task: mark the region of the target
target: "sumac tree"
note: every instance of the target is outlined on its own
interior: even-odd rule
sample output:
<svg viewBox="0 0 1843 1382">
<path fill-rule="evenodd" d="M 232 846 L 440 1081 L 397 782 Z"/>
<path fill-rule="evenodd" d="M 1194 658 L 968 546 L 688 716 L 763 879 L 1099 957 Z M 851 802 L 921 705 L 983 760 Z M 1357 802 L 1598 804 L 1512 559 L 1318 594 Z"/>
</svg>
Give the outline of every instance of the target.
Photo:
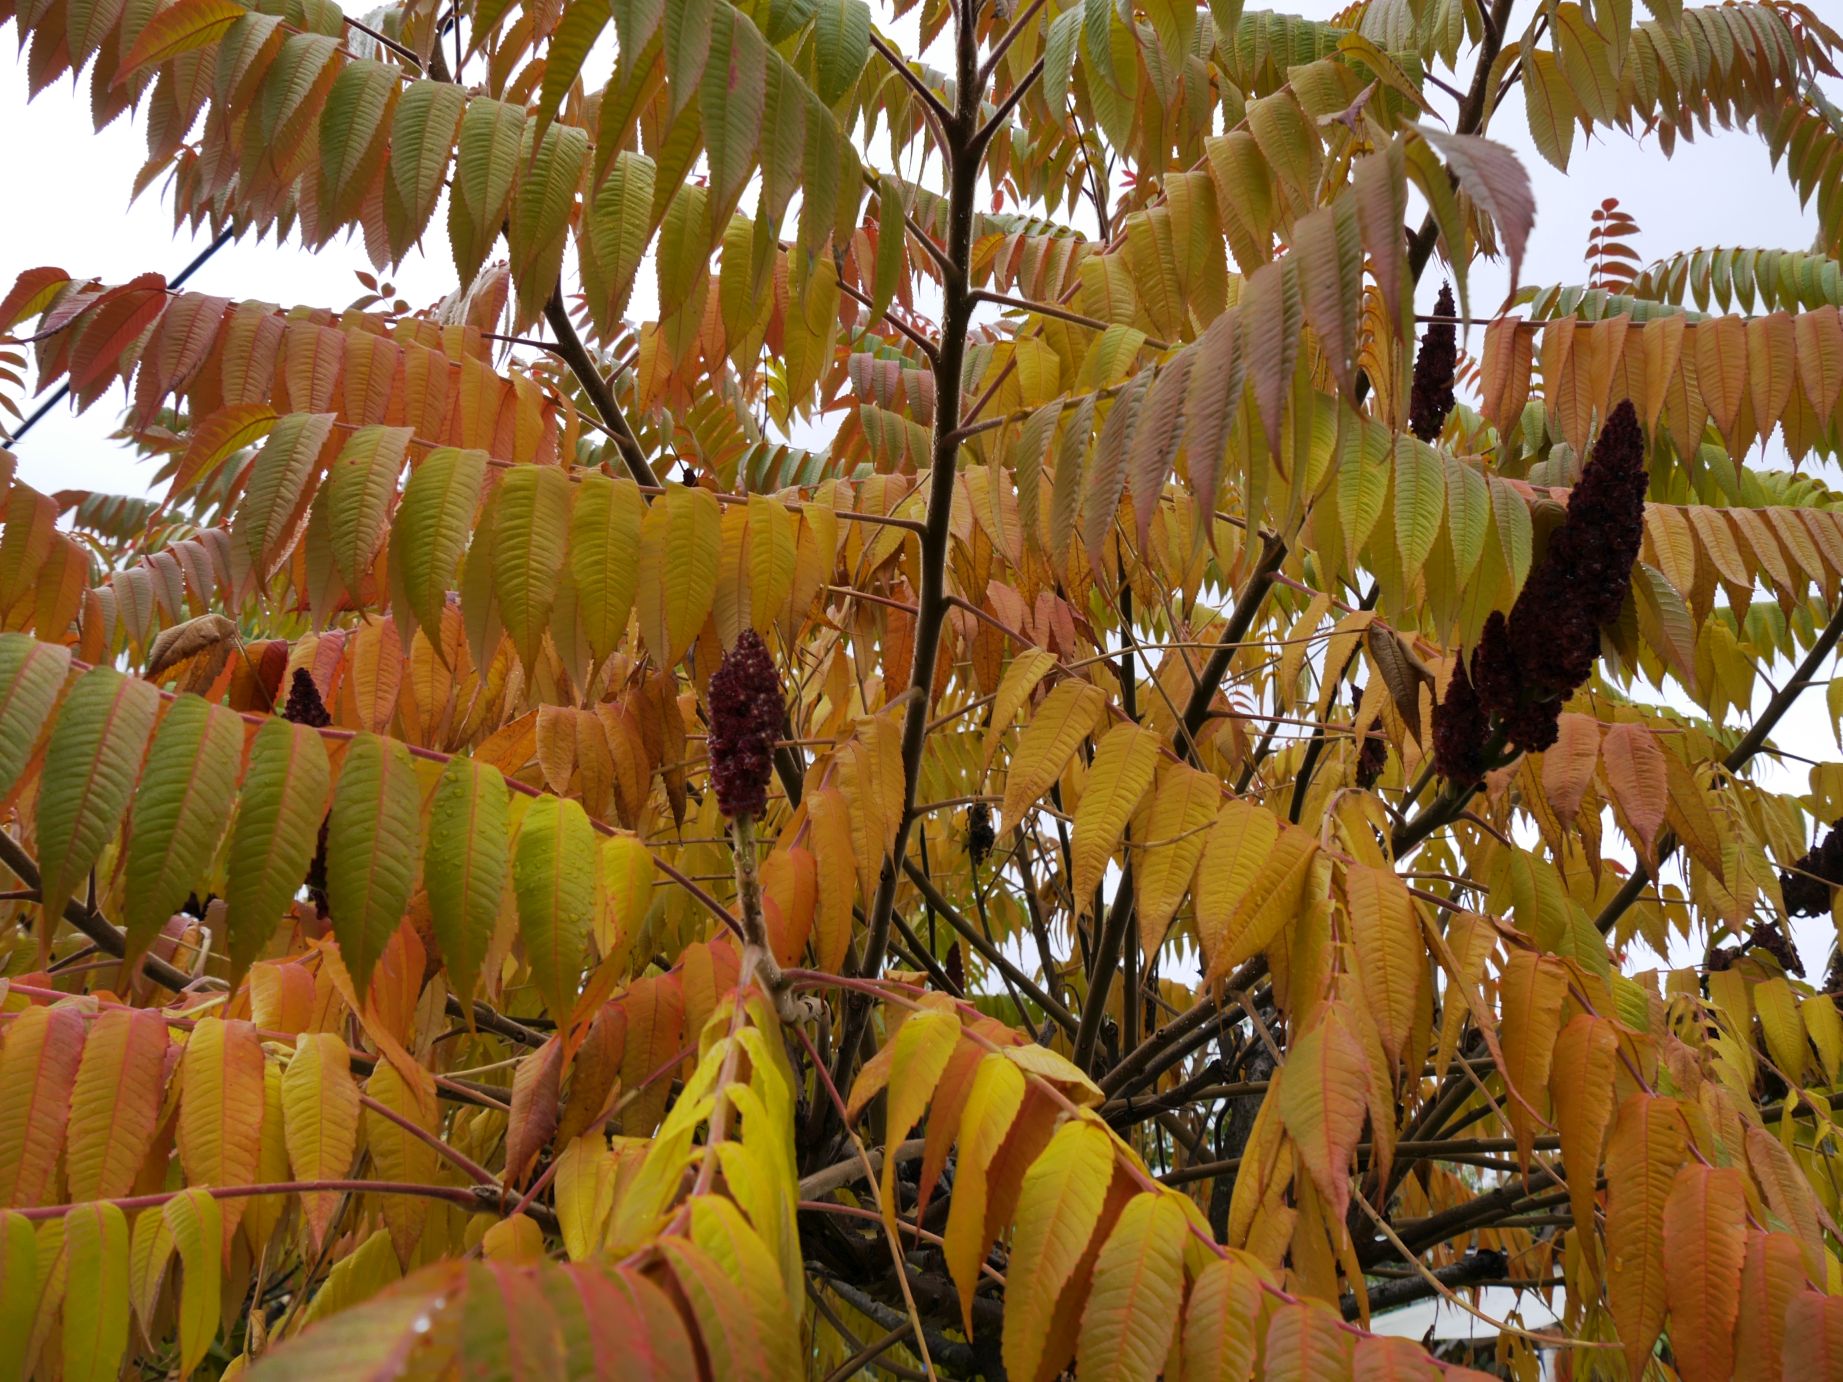
<svg viewBox="0 0 1843 1382">
<path fill-rule="evenodd" d="M 325 0 L 5 0 L 35 90 L 85 70 L 98 124 L 133 111 L 182 223 L 396 263 L 417 244 L 454 258 L 454 294 L 412 311 L 378 279 L 344 312 L 26 267 L 0 305 L 11 370 L 115 409 L 150 466 L 146 497 L 40 491 L 0 452 L 0 920 L 0 1375 L 528 1376 L 1248 1378 L 1533 1376 L 1546 1349 L 1578 1377 L 1843 1377 L 1836 975 L 1801 974 L 1789 918 L 1830 911 L 1843 775 L 1821 762 L 1800 794 L 1755 771 L 1843 631 L 1843 499 L 1810 471 L 1843 444 L 1843 124 L 1821 90 L 1843 47 L 1813 3 L 1360 0 L 1331 23 L 1247 11 L 1231 0 L 600 0 L 387 4 L 358 19 Z M 1690 251 L 1643 267 L 1606 203 L 1585 285 L 1522 288 L 1493 313 L 1471 291 L 1481 255 L 1518 272 L 1536 212 L 1528 175 L 1490 123 L 1520 99 L 1541 155 L 1565 167 L 1575 137 L 1647 137 L 1658 158 L 1711 123 L 1755 132 L 1815 211 L 1818 245 Z M 1488 1317 L 1487 1343 L 1441 1357 L 1370 1331 L 1389 1308 L 1490 1283 L 1547 1298 L 1560 1324 Z"/>
</svg>

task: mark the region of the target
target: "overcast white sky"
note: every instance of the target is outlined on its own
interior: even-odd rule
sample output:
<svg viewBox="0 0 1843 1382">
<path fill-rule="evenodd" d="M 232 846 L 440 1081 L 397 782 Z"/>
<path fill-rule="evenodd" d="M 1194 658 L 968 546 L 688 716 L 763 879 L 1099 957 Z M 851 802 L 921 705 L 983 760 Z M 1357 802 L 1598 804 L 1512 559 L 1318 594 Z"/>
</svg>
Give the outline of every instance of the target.
<svg viewBox="0 0 1843 1382">
<path fill-rule="evenodd" d="M 170 204 L 157 187 L 131 205 L 128 194 L 145 156 L 145 129 L 138 116 L 124 117 L 99 134 L 91 130 L 87 76 L 74 88 L 68 77 L 28 105 L 24 60 L 0 56 L 0 128 L 11 135 L 0 168 L 8 214 L 0 220 L 0 292 L 26 268 L 49 264 L 114 283 L 148 270 L 174 276 L 211 238 L 174 231 Z M 1513 96 L 1489 131 L 1520 151 L 1535 183 L 1539 220 L 1525 262 L 1525 282 L 1579 281 L 1591 210 L 1613 194 L 1642 226 L 1634 246 L 1648 260 L 1686 248 L 1721 245 L 1809 248 L 1816 228 L 1785 176 L 1771 168 L 1764 143 L 1754 134 L 1725 133 L 1680 146 L 1671 160 L 1621 134 L 1577 144 L 1569 171 L 1562 175 L 1534 153 L 1519 103 Z M 187 286 L 232 297 L 342 307 L 363 292 L 352 273 L 370 267 L 359 244 L 338 244 L 315 256 L 292 244 L 239 242 L 222 249 Z M 17 446 L 22 478 L 40 489 L 85 488 L 116 492 L 145 490 L 149 471 L 111 440 L 119 394 L 78 417 L 61 405 Z M 439 211 L 427 258 L 416 254 L 392 276 L 411 305 L 429 304 L 454 287 Z M 1835 755 L 1821 688 L 1812 690 L 1779 735 L 1780 742 L 1812 758 Z M 1830 925 L 1804 926 L 1798 940 L 1813 978 L 1821 975 L 1831 938 Z M 1475 270 L 1474 308 L 1481 313 L 1501 299 L 1505 276 L 1493 265 Z M 1278 0 L 1270 6 L 1324 19 L 1343 7 L 1341 0 Z M 1805 773 L 1801 768 L 1774 776 L 1776 785 L 1802 791 Z M 1422 295 L 1430 300 L 1438 280 L 1430 272 Z M 1451 105 L 1434 92 L 1436 108 Z"/>
</svg>

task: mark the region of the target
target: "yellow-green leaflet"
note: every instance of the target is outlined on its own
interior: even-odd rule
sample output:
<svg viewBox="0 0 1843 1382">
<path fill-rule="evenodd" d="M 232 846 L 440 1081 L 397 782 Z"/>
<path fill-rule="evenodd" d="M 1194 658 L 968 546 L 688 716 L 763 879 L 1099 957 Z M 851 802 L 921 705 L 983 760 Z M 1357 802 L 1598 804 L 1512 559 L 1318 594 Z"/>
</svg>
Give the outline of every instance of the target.
<svg viewBox="0 0 1843 1382">
<path fill-rule="evenodd" d="M 314 851 L 331 788 L 331 771 L 323 741 L 312 729 L 272 717 L 254 735 L 229 847 L 226 923 L 233 966 L 241 970 L 259 956 L 301 884 Z"/>
<path fill-rule="evenodd" d="M 473 994 L 499 909 L 507 878 L 509 797 L 502 775 L 493 766 L 456 756 L 444 769 L 430 809 L 424 875 L 436 938 L 449 965 L 457 993 L 465 1000 Z"/>
<path fill-rule="evenodd" d="M 520 933 L 537 988 L 550 1012 L 559 1019 L 569 1016 L 582 973 L 596 905 L 597 855 L 594 827 L 578 802 L 547 796 L 538 798 L 525 809 L 520 825 L 513 870 Z"/>
<path fill-rule="evenodd" d="M 160 700 L 152 684 L 125 676 L 111 668 L 97 667 L 83 674 L 66 696 L 45 751 L 43 778 L 36 809 L 41 900 L 47 914 L 61 916 L 64 903 L 77 893 L 116 828 L 129 801 Z"/>
<path fill-rule="evenodd" d="M 126 868 L 138 882 L 128 893 L 123 916 L 129 961 L 139 955 L 191 892 L 205 893 L 202 885 L 235 804 L 244 745 L 244 724 L 231 710 L 185 694 L 169 705 L 154 736 L 131 812 Z"/>
</svg>

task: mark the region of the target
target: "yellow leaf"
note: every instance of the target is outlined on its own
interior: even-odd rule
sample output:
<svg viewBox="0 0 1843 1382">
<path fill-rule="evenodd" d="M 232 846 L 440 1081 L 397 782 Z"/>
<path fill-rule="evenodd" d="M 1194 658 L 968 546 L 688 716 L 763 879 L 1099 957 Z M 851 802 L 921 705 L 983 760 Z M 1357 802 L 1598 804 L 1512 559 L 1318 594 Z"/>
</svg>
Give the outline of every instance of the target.
<svg viewBox="0 0 1843 1382">
<path fill-rule="evenodd" d="M 1161 763 L 1149 806 L 1141 812 L 1142 825 L 1133 856 L 1136 910 L 1142 951 L 1149 958 L 1161 944 L 1170 921 L 1189 890 L 1222 796 L 1218 779 L 1180 763 Z"/>
<path fill-rule="evenodd" d="M 557 1158 L 558 1168 L 555 1180 L 555 1208 L 566 1251 L 572 1261 L 584 1261 L 600 1250 L 607 1220 L 612 1209 L 615 1185 L 616 1161 L 603 1134 L 591 1132 L 571 1140 Z"/>
<path fill-rule="evenodd" d="M 1244 798 L 1224 803 L 1207 835 L 1197 875 L 1196 909 L 1199 937 L 1207 954 L 1214 955 L 1226 939 L 1229 922 L 1273 848 L 1280 831 L 1280 820 L 1274 813 Z"/>
<path fill-rule="evenodd" d="M 1052 1320 L 1060 1295 L 1067 1288 L 1097 1226 L 1113 1171 L 1113 1140 L 1104 1127 L 1081 1117 L 1064 1123 L 1024 1177 L 1015 1217 L 1015 1232 L 1007 1275 L 1032 1284 L 1029 1290 L 1006 1292 L 1002 1355 L 1007 1375 L 1017 1379 L 1036 1379 L 1046 1350 Z"/>
<path fill-rule="evenodd" d="M 1033 1042 L 1003 1047 L 1002 1055 L 1029 1074 L 1057 1085 L 1074 1103 L 1085 1106 L 1098 1105 L 1105 1098 L 1100 1088 L 1079 1068 L 1050 1048 Z"/>
<path fill-rule="evenodd" d="M 1362 1047 L 1349 1029 L 1337 1003 L 1332 1003 L 1298 1036 L 1288 1052 L 1279 1077 L 1279 1112 L 1313 1179 L 1339 1222 L 1348 1208 L 1350 1163 L 1360 1137 L 1368 1102 L 1369 1072 Z"/>
<path fill-rule="evenodd" d="M 979 1267 L 991 1243 L 985 1236 L 988 1171 L 1021 1108 L 1026 1090 L 1025 1076 L 1014 1064 L 990 1055 L 980 1063 L 959 1122 L 959 1149 L 954 1188 L 944 1240 L 944 1256 L 959 1293 L 966 1333 L 972 1334 L 972 1299 L 979 1280 Z"/>
<path fill-rule="evenodd" d="M 379 1179 L 428 1183 L 434 1179 L 436 1154 L 428 1143 L 382 1113 L 368 1109 L 364 1116 L 366 1139 Z M 432 1081 L 420 1088 L 410 1085 L 392 1060 L 380 1060 L 369 1077 L 366 1091 L 371 1098 L 426 1133 L 434 1134 L 437 1111 Z M 414 1196 L 385 1196 L 379 1206 L 400 1262 L 407 1265 L 413 1261 L 415 1248 L 422 1232 L 428 1201 Z"/>
<path fill-rule="evenodd" d="M 1391 869 L 1353 864 L 1346 870 L 1346 886 L 1352 930 L 1351 939 L 1356 955 L 1365 1000 L 1391 1062 L 1403 1062 L 1426 974 L 1426 954 L 1412 901 L 1405 884 Z"/>
<path fill-rule="evenodd" d="M 1782 1077 L 1790 1084 L 1797 1085 L 1803 1081 L 1810 1050 L 1797 1001 L 1787 980 L 1779 975 L 1753 986 L 1751 997 L 1765 1035 L 1767 1048 Z"/>
<path fill-rule="evenodd" d="M 903 1023 L 891 1044 L 893 1051 L 891 1073 L 887 1088 L 885 1148 L 893 1148 L 906 1138 L 925 1110 L 959 1040 L 961 1028 L 959 1018 L 951 1011 L 925 1011 L 916 1013 Z M 892 1234 L 896 1233 L 897 1205 L 895 1194 L 896 1158 L 886 1155 L 882 1170 L 880 1207 Z"/>
<path fill-rule="evenodd" d="M 1158 1375 L 1169 1350 L 1183 1296 L 1183 1261 L 1188 1229 L 1185 1212 L 1170 1193 L 1144 1192 L 1127 1202 L 1097 1257 L 1077 1345 L 1076 1365 L 1081 1378 L 1117 1378 L 1129 1382 Z"/>
<path fill-rule="evenodd" d="M 756 632 L 766 637 L 793 590 L 797 560 L 796 519 L 781 501 L 765 495 L 753 494 L 748 505 L 749 622 Z"/>
<path fill-rule="evenodd" d="M 342 1179 L 350 1172 L 356 1149 L 360 1106 L 359 1091 L 351 1076 L 348 1051 L 343 1041 L 333 1033 L 302 1033 L 282 1080 L 281 1095 L 288 1160 L 297 1180 Z M 302 1208 L 316 1251 L 319 1247 L 339 1205 L 340 1196 L 329 1192 L 303 1194 Z"/>
<path fill-rule="evenodd" d="M 180 1068 L 181 1092 L 177 1139 L 181 1162 L 190 1183 L 223 1188 L 254 1183 L 259 1165 L 265 1106 L 264 1057 L 256 1029 L 247 1022 L 200 1018 L 187 1040 Z M 229 1200 L 222 1206 L 223 1232 L 226 1242 L 235 1232 L 247 1200 Z"/>
<path fill-rule="evenodd" d="M 982 772 L 988 771 L 1005 734 L 1035 687 L 1057 664 L 1056 657 L 1044 648 L 1029 648 L 1018 654 L 1007 669 L 994 696 L 991 719 L 985 739 Z"/>
<path fill-rule="evenodd" d="M 1020 820 L 1025 809 L 1034 804 L 1058 779 L 1077 748 L 1094 727 L 1106 706 L 1106 694 L 1091 683 L 1070 677 L 1053 688 L 1023 732 L 1009 765 L 1001 816 L 1007 827 Z"/>
<path fill-rule="evenodd" d="M 622 832 L 603 839 L 600 851 L 600 881 L 601 903 L 594 915 L 594 941 L 603 957 L 615 955 L 624 956 L 636 939 L 652 904 L 656 870 L 652 853 L 639 837 Z"/>
<path fill-rule="evenodd" d="M 1302 911 L 1305 888 L 1311 878 L 1318 845 L 1310 833 L 1289 825 L 1281 827 L 1259 862 L 1252 886 L 1242 894 L 1218 931 L 1199 916 L 1208 962 L 1207 978 L 1218 979 L 1272 943 L 1283 926 Z M 1210 867 L 1207 854 L 1200 868 Z M 1221 915 L 1212 911 L 1212 922 Z"/>
<path fill-rule="evenodd" d="M 1219 1378 L 1242 1382 L 1249 1377 L 1255 1356 L 1262 1298 L 1261 1284 L 1254 1271 L 1236 1255 L 1210 1262 L 1194 1279 L 1184 1316 L 1182 1343 L 1183 1378 L 1188 1382 L 1218 1382 Z"/>
<path fill-rule="evenodd" d="M 544 1260 L 544 1241 L 541 1229 L 529 1215 L 518 1213 L 496 1222 L 487 1229 L 481 1240 L 481 1249 L 486 1259 L 515 1264 L 534 1264 Z"/>
<path fill-rule="evenodd" d="M 1134 723 L 1124 721 L 1108 730 L 1096 747 L 1079 803 L 1075 808 L 1072 835 L 1074 890 L 1077 908 L 1085 914 L 1128 820 L 1152 782 L 1162 745 L 1161 736 Z M 1012 819 L 1008 800 L 1006 820 Z"/>
<path fill-rule="evenodd" d="M 858 875 L 852 843 L 849 803 L 838 789 L 826 786 L 811 794 L 806 806 L 817 875 L 817 902 L 814 921 L 816 959 L 820 969 L 836 973 L 849 952 Z"/>
<path fill-rule="evenodd" d="M 182 1375 L 188 1375 L 199 1365 L 218 1332 L 220 1318 L 222 1239 L 221 1213 L 218 1202 L 204 1189 L 193 1188 L 181 1193 L 163 1207 L 163 1217 L 179 1253 L 182 1272 L 179 1312 Z"/>
</svg>

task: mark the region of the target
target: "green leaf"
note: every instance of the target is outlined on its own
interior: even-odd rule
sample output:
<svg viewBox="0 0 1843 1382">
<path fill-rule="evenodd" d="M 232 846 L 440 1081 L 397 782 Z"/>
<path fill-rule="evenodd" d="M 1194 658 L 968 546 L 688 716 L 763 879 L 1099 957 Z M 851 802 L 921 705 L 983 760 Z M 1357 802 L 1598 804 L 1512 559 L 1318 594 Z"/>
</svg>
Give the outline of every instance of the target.
<svg viewBox="0 0 1843 1382">
<path fill-rule="evenodd" d="M 444 447 L 433 450 L 413 471 L 403 493 L 391 532 L 390 570 L 393 583 L 399 583 L 404 602 L 413 613 L 432 646 L 442 650 L 441 617 L 470 530 L 487 467 L 485 452 Z"/>
<path fill-rule="evenodd" d="M 82 675 L 67 695 L 45 751 L 35 818 L 43 909 L 46 918 L 61 919 L 65 903 L 80 891 L 127 808 L 159 705 L 159 691 L 150 683 L 126 676 L 110 667 L 95 667 Z M 46 925 L 43 938 L 47 947 L 57 922 Z"/>
<path fill-rule="evenodd" d="M 530 803 L 521 823 L 514 864 L 514 885 L 521 936 L 536 986 L 554 1020 L 561 1022 L 569 1017 L 578 990 L 594 915 L 598 856 L 593 826 L 579 802 L 545 795 Z"/>
<path fill-rule="evenodd" d="M 501 773 L 491 765 L 458 756 L 447 764 L 436 790 L 430 815 L 424 871 L 434 933 L 448 968 L 451 985 L 464 1002 L 472 998 L 498 915 L 507 873 L 509 797 Z"/>
<path fill-rule="evenodd" d="M 467 102 L 461 118 L 454 174 L 450 187 L 448 226 L 456 266 L 462 286 L 471 284 L 500 233 L 512 193 L 527 116 L 524 106 L 477 96 Z"/>
<path fill-rule="evenodd" d="M 527 138 L 527 153 L 520 161 L 521 170 L 508 225 L 511 270 L 517 291 L 517 310 L 514 329 L 521 331 L 538 319 L 558 283 L 567 232 L 589 153 L 588 132 L 574 126 L 553 125 L 546 129 L 532 153 Z"/>
<path fill-rule="evenodd" d="M 1438 454 L 1409 435 L 1397 438 L 1394 473 L 1395 491 L 1394 511 L 1396 535 L 1404 581 L 1412 582 L 1425 563 L 1439 535 L 1446 500 L 1444 475 Z"/>
<path fill-rule="evenodd" d="M 402 86 L 399 67 L 368 59 L 350 59 L 342 66 L 329 91 L 320 117 L 320 198 L 324 232 L 357 218 L 364 198 L 386 155 L 394 110 Z"/>
<path fill-rule="evenodd" d="M 226 928 L 233 972 L 240 975 L 262 952 L 303 881 L 315 848 L 332 779 L 325 747 L 315 730 L 276 717 L 266 721 L 254 737 L 227 858 Z"/>
<path fill-rule="evenodd" d="M 310 476 L 318 469 L 320 455 L 338 418 L 334 413 L 295 413 L 278 418 L 251 467 L 241 503 L 236 507 L 232 523 L 233 531 L 240 539 L 259 580 L 265 583 L 286 555 L 286 544 L 293 539 Z"/>
<path fill-rule="evenodd" d="M 597 661 L 606 658 L 625 638 L 637 585 L 640 538 L 646 504 L 635 482 L 590 471 L 581 480 L 570 525 L 569 568 L 577 599 L 577 617 Z"/>
<path fill-rule="evenodd" d="M 244 747 L 243 721 L 231 710 L 186 693 L 172 703 L 155 733 L 132 809 L 125 875 L 133 882 L 125 889 L 124 922 L 128 947 L 124 959 L 129 966 L 151 944 L 169 918 L 206 875 L 230 819 Z"/>
<path fill-rule="evenodd" d="M 565 98 L 579 75 L 586 58 L 611 18 L 611 7 L 602 0 L 579 0 L 566 9 L 555 25 L 545 57 L 545 65 L 535 123 L 536 132 L 541 138 L 559 111 Z"/>
<path fill-rule="evenodd" d="M 673 0 L 664 7 L 664 50 L 667 76 L 671 87 L 670 115 L 676 116 L 688 101 L 705 69 L 712 36 L 717 0 Z"/>
<path fill-rule="evenodd" d="M 64 683 L 70 664 L 69 648 L 40 642 L 25 633 L 0 633 L 0 801 L 8 795 L 24 771 Z"/>
<path fill-rule="evenodd" d="M 651 210 L 655 193 L 655 166 L 652 159 L 633 151 L 619 153 L 586 212 L 587 243 L 595 265 L 606 279 L 610 319 L 622 316 L 651 233 Z"/>
<path fill-rule="evenodd" d="M 362 732 L 349 745 L 333 797 L 327 832 L 327 895 L 341 954 L 359 995 L 366 993 L 371 972 L 402 919 L 413 886 L 420 833 L 420 787 L 407 749 L 400 743 Z"/>
<path fill-rule="evenodd" d="M 642 524 L 636 598 L 641 634 L 660 667 L 671 667 L 682 657 L 703 626 L 715 600 L 722 525 L 718 502 L 709 492 L 697 488 L 672 484 L 648 509 Z"/>
<path fill-rule="evenodd" d="M 528 674 L 536 664 L 565 558 L 573 488 L 561 467 L 531 464 L 515 466 L 507 472 L 494 496 L 493 586 L 500 616 Z"/>
<path fill-rule="evenodd" d="M 389 150 L 389 181 L 386 204 L 392 252 L 400 257 L 418 240 L 432 215 L 446 179 L 458 127 L 468 103 L 464 91 L 452 83 L 425 79 L 412 82 L 402 92 L 395 110 Z"/>
<path fill-rule="evenodd" d="M 81 1381 L 112 1382 L 117 1377 L 128 1340 L 129 1314 L 128 1279 L 129 1230 L 123 1211 L 107 1201 L 78 1205 L 65 1218 L 65 1265 L 62 1377 Z"/>
<path fill-rule="evenodd" d="M 816 75 L 816 92 L 827 106 L 836 105 L 856 84 L 869 56 L 871 18 L 868 6 L 861 0 L 820 0 L 814 25 Z"/>
<path fill-rule="evenodd" d="M 32 1222 L 14 1210 L 0 1210 L 0 1378 L 7 1382 L 19 1382 L 38 1303 L 38 1245 Z"/>
<path fill-rule="evenodd" d="M 754 23 L 727 4 L 719 8 L 713 29 L 707 63 L 699 93 L 710 177 L 712 225 L 726 225 L 751 174 L 761 133 L 765 94 L 766 46 Z"/>
<path fill-rule="evenodd" d="M 409 427 L 366 426 L 354 431 L 332 467 L 318 503 L 325 505 L 332 556 L 348 591 L 358 591 L 384 541 L 389 521 L 389 511 L 412 435 Z"/>
</svg>

